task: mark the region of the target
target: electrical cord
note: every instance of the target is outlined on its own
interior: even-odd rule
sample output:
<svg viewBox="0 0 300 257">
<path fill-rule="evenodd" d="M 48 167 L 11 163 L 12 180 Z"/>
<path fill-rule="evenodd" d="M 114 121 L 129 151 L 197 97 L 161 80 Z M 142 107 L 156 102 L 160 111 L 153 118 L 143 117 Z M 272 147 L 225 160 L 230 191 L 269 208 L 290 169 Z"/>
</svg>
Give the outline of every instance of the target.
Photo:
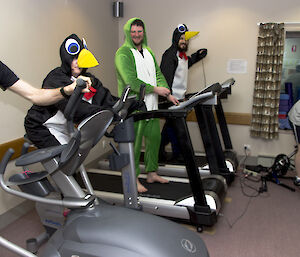
<svg viewBox="0 0 300 257">
<path fill-rule="evenodd" d="M 259 189 L 247 184 L 245 181 L 248 180 L 248 176 L 240 176 L 240 184 L 242 192 L 244 196 L 248 197 L 248 200 L 246 205 L 244 209 L 240 215 L 231 223 L 227 217 L 224 214 L 220 213 L 219 212 L 219 216 L 224 218 L 229 227 L 229 228 L 233 228 L 233 227 L 246 213 L 248 209 L 253 198 L 257 197 L 262 194 Z M 245 189 L 246 188 L 250 188 L 252 191 L 253 189 L 252 194 L 246 192 Z M 252 181 L 258 182 L 261 180 L 254 180 Z"/>
<path fill-rule="evenodd" d="M 258 183 L 262 181 L 260 175 L 258 178 L 254 178 L 252 174 L 245 171 L 245 164 L 247 159 L 249 155 L 248 154 L 247 149 L 244 149 L 244 153 L 245 153 L 244 157 L 239 161 L 239 167 L 243 169 L 239 169 L 240 172 L 235 175 L 238 176 L 242 194 L 248 198 L 247 204 L 241 214 L 232 222 L 228 221 L 230 220 L 222 213 L 219 213 L 219 216 L 224 218 L 229 227 L 230 228 L 234 228 L 233 227 L 246 213 L 248 209 L 253 198 L 260 196 L 262 196 L 262 194 L 267 195 L 264 197 L 269 197 L 269 193 L 265 194 L 265 191 L 261 191 L 261 187 L 258 188 L 248 183 L 248 181 L 254 183 Z M 249 192 L 245 190 L 249 190 L 250 188 L 250 192 Z"/>
<path fill-rule="evenodd" d="M 244 148 L 244 155 L 239 162 L 238 166 L 240 170 L 242 168 L 241 172 L 242 171 L 243 172 L 245 168 L 245 164 L 248 157 L 249 156 L 246 148 Z"/>
<path fill-rule="evenodd" d="M 245 171 L 247 171 L 245 168 L 246 165 L 245 164 L 248 157 L 249 156 L 248 151 L 245 147 L 244 150 L 244 156 L 241 160 L 239 164 L 240 170 L 239 178 L 241 188 L 243 195 L 247 196 L 248 197 L 255 197 L 259 196 L 259 194 L 266 192 L 260 189 L 262 188 L 257 188 L 247 183 L 247 181 L 251 181 L 252 182 L 257 183 L 262 181 L 261 176 L 261 175 L 256 179 L 251 175 L 253 174 Z M 255 192 L 253 193 L 247 193 L 244 188 L 248 188 Z"/>
<path fill-rule="evenodd" d="M 252 175 L 245 174 L 244 176 L 240 176 L 240 184 L 241 190 L 244 196 L 251 198 L 252 198 L 256 197 L 260 195 L 260 190 L 253 186 L 247 183 L 248 180 L 254 182 L 258 183 L 258 182 L 262 181 L 260 179 L 258 180 L 250 179 L 250 176 Z M 249 189 L 253 192 L 251 193 L 247 192 L 246 189 Z"/>
<path fill-rule="evenodd" d="M 204 66 L 204 62 L 202 58 L 201 62 L 202 60 L 202 66 L 203 74 L 204 82 L 204 86 L 208 85 L 206 83 L 206 76 Z"/>
<path fill-rule="evenodd" d="M 230 228 L 234 228 L 233 227 L 246 213 L 251 202 L 251 200 L 254 198 L 249 198 L 245 208 L 241 214 L 231 223 L 229 220 L 224 214 L 220 213 L 219 212 L 219 216 L 224 217 L 224 218 L 226 222 Z"/>
</svg>

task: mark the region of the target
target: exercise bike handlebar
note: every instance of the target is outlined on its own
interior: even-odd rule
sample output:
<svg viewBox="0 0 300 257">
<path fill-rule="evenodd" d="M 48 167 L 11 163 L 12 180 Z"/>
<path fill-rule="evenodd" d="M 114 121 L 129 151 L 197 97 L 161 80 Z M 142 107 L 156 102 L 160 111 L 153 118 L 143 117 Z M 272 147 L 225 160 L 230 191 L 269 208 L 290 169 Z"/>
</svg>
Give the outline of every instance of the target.
<svg viewBox="0 0 300 257">
<path fill-rule="evenodd" d="M 118 113 L 124 106 L 126 100 L 130 91 L 130 87 L 128 84 L 123 91 L 121 96 L 119 100 L 113 107 L 113 109 L 112 107 L 114 113 Z"/>
<path fill-rule="evenodd" d="M 118 113 L 121 111 L 123 111 L 121 116 L 124 116 L 123 112 L 125 111 L 127 112 L 130 106 L 125 106 L 126 101 L 128 98 L 129 93 L 131 89 L 130 86 L 131 85 L 127 85 L 123 91 L 119 101 L 113 106 L 113 111 L 114 113 Z M 143 104 L 143 102 L 145 95 L 145 91 L 146 87 L 145 84 L 141 84 L 140 89 L 139 96 L 137 100 L 138 104 L 138 108 L 139 107 Z M 122 110 L 125 109 L 127 110 Z"/>
<path fill-rule="evenodd" d="M 141 84 L 140 88 L 139 97 L 139 101 L 143 101 L 145 96 L 146 89 L 146 85 L 145 84 Z"/>
<path fill-rule="evenodd" d="M 4 175 L 7 165 L 10 159 L 15 152 L 12 148 L 9 148 L 2 159 L 0 166 L 0 175 Z"/>
<path fill-rule="evenodd" d="M 137 99 L 135 95 L 128 96 L 131 89 L 129 84 L 125 89 L 124 89 L 119 101 L 112 107 L 113 111 L 116 116 L 114 121 L 121 121 L 127 118 L 128 115 L 134 111 L 142 109 L 144 105 L 144 101 L 145 91 L 146 87 L 145 84 L 141 84 L 138 99 Z M 106 133 L 107 138 L 112 136 L 108 134 L 110 133 Z"/>
<path fill-rule="evenodd" d="M 75 131 L 74 130 L 73 118 L 80 102 L 83 95 L 82 90 L 83 89 L 85 88 L 86 84 L 86 82 L 82 79 L 77 79 L 76 82 L 76 87 L 73 92 L 66 106 L 64 111 L 64 115 L 67 121 L 67 128 L 69 133 L 71 134 Z"/>
<path fill-rule="evenodd" d="M 2 189 L 8 193 L 12 194 L 16 196 L 30 200 L 44 203 L 48 204 L 64 206 L 68 208 L 85 208 L 93 203 L 96 197 L 91 195 L 88 195 L 83 199 L 74 198 L 70 197 L 66 197 L 62 200 L 58 200 L 54 199 L 46 198 L 30 194 L 16 190 L 11 188 L 5 183 L 4 178 L 5 171 L 8 163 L 15 151 L 11 148 L 9 148 L 7 152 L 5 154 L 1 162 L 0 167 L 0 185 Z"/>
<path fill-rule="evenodd" d="M 65 108 L 64 113 L 65 118 L 69 121 L 72 121 L 78 105 L 83 95 L 82 90 L 83 89 L 85 88 L 86 84 L 86 82 L 82 79 L 77 79 L 76 82 L 76 87 L 73 92 Z"/>
</svg>

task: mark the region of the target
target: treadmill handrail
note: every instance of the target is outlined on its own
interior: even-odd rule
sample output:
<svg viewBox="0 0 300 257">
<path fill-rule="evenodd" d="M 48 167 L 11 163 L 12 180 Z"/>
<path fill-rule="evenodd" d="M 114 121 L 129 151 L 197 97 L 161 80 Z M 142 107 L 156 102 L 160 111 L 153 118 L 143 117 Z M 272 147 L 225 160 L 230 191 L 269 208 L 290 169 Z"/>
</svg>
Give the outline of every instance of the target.
<svg viewBox="0 0 300 257">
<path fill-rule="evenodd" d="M 214 96 L 214 92 L 208 92 L 206 93 L 198 94 L 192 97 L 188 100 L 180 103 L 178 106 L 174 105 L 168 108 L 170 110 L 180 110 L 186 108 L 191 108 L 195 105 L 193 104 L 197 104 L 201 103 L 201 100 L 207 100 L 207 98 L 212 98 Z"/>
<path fill-rule="evenodd" d="M 221 84 L 222 88 L 227 88 L 235 84 L 235 79 L 233 78 L 231 78 L 225 81 Z"/>
<path fill-rule="evenodd" d="M 228 93 L 229 94 L 231 94 L 231 88 L 235 83 L 235 79 L 233 78 L 231 78 L 227 80 L 222 83 L 221 86 L 222 87 L 221 91 L 218 96 L 219 99 L 226 98 L 227 98 Z"/>
<path fill-rule="evenodd" d="M 202 94 L 209 92 L 217 93 L 217 94 L 221 92 L 222 88 L 222 87 L 219 83 L 215 83 L 213 84 L 208 86 L 201 90 L 197 93 L 190 97 L 190 99 L 199 95 Z"/>
</svg>

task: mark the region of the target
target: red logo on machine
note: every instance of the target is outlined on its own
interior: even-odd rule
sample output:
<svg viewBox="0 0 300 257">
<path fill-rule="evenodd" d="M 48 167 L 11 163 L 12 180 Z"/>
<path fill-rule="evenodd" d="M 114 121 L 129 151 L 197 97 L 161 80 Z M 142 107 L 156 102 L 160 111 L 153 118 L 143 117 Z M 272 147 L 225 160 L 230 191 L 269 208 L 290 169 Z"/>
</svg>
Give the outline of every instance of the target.
<svg viewBox="0 0 300 257">
<path fill-rule="evenodd" d="M 31 174 L 32 172 L 28 170 L 25 171 L 23 171 L 22 174 L 25 174 L 28 179 L 29 177 L 28 173 Z"/>
</svg>

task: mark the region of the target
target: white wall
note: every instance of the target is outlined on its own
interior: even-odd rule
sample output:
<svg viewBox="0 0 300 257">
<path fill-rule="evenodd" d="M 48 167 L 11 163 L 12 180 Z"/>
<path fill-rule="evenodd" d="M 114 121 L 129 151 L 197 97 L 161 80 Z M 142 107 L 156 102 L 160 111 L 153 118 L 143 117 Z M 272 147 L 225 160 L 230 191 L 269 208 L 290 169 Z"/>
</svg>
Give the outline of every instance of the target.
<svg viewBox="0 0 300 257">
<path fill-rule="evenodd" d="M 1 60 L 14 70 L 16 74 L 36 87 L 41 87 L 42 81 L 50 70 L 60 65 L 59 48 L 60 44 L 66 37 L 72 33 L 76 33 L 79 37 L 84 37 L 87 41 L 89 49 L 93 52 L 100 64 L 99 66 L 90 70 L 108 87 L 116 94 L 117 90 L 114 68 L 114 60 L 113 56 L 118 46 L 118 39 L 117 20 L 112 18 L 112 1 L 102 0 L 89 0 L 85 1 L 77 0 L 53 0 L 49 1 L 25 0 L 16 0 L 12 1 L 4 1 L 1 6 L 0 26 L 1 40 Z M 27 102 L 19 97 L 9 92 L 0 94 L 1 123 L 6 125 L 1 127 L 0 142 L 2 143 L 23 136 L 24 132 L 23 125 L 23 120 L 25 115 L 31 104 Z"/>
<path fill-rule="evenodd" d="M 162 53 L 170 46 L 173 29 L 180 23 L 186 23 L 190 30 L 199 30 L 200 34 L 190 42 L 190 53 L 200 48 L 204 47 L 208 49 L 208 55 L 204 60 L 204 66 L 207 84 L 223 81 L 232 76 L 236 79 L 236 85 L 233 90 L 233 94 L 224 102 L 224 110 L 230 112 L 251 113 L 258 28 L 257 22 L 300 22 L 300 7 L 297 0 L 277 1 L 248 1 L 244 0 L 208 1 L 190 0 L 186 1 L 172 0 L 124 0 L 124 18 L 117 19 L 112 17 L 112 0 L 14 0 L 1 3 L 0 29 L 1 37 L 1 60 L 14 70 L 20 77 L 37 87 L 41 86 L 42 81 L 48 72 L 60 64 L 59 53 L 59 46 L 65 37 L 72 33 L 76 33 L 81 37 L 86 37 L 89 48 L 100 62 L 100 67 L 91 69 L 114 94 L 117 88 L 114 67 L 114 54 L 123 41 L 123 26 L 130 17 L 140 17 L 145 21 L 150 46 L 154 51 L 160 63 Z M 24 135 L 23 120 L 31 104 L 11 93 L 0 93 L 1 125 L 0 143 L 6 142 Z M 240 154 L 244 143 L 251 145 L 253 155 L 263 154 L 276 155 L 281 152 L 286 153 L 292 151 L 294 142 L 293 135 L 284 133 L 280 135 L 280 140 L 268 141 L 250 138 L 248 126 L 234 126 L 229 126 L 235 148 Z M 204 86 L 202 63 L 197 63 L 190 72 L 189 81 L 189 91 L 193 92 Z M 248 63 L 248 74 L 234 75 L 226 73 L 226 67 L 228 59 L 245 59 Z M 0 190 L 0 214 L 12 207 L 17 203 L 6 197 Z M 200 138 L 195 124 L 190 124 L 194 146 L 196 150 L 201 150 Z"/>
<path fill-rule="evenodd" d="M 118 46 L 118 20 L 112 17 L 112 1 L 102 0 L 23 0 L 15 0 L 1 2 L 0 28 L 1 40 L 1 61 L 8 65 L 18 75 L 23 79 L 35 86 L 39 88 L 48 72 L 54 68 L 60 65 L 59 48 L 60 44 L 66 37 L 72 33 L 76 33 L 79 37 L 84 37 L 87 41 L 88 46 L 100 63 L 98 67 L 91 69 L 91 72 L 95 74 L 113 93 L 117 94 L 117 88 L 114 67 L 114 54 Z M 8 91 L 4 93 L 0 92 L 1 125 L 0 144 L 24 136 L 24 117 L 31 104 L 20 97 Z M 0 189 L 0 214 L 18 204 L 19 200 L 8 195 Z M 93 156 L 101 154 L 97 152 Z"/>
<path fill-rule="evenodd" d="M 139 17 L 145 21 L 149 45 L 156 55 L 158 62 L 160 62 L 162 54 L 170 45 L 173 31 L 179 23 L 185 23 L 190 30 L 199 30 L 201 34 L 190 40 L 190 46 L 189 53 L 203 47 L 208 49 L 208 56 L 203 60 L 207 84 L 223 81 L 230 77 L 235 77 L 236 83 L 229 99 L 224 101 L 224 112 L 252 113 L 252 100 L 254 81 L 258 30 L 257 22 L 300 22 L 300 7 L 298 1 L 294 0 L 280 1 L 273 1 L 269 0 L 263 1 L 230 0 L 224 1 L 220 0 L 206 1 L 190 0 L 186 1 L 172 0 L 166 0 L 162 1 L 156 0 L 149 1 L 145 0 L 124 0 L 124 16 L 119 23 L 120 45 L 123 41 L 123 26 L 129 18 Z M 251 144 L 252 155 L 268 154 L 274 156 L 282 152 L 287 154 L 293 150 L 294 139 L 291 133 L 281 133 L 279 140 L 268 141 L 249 137 L 249 126 L 229 126 L 235 150 L 242 154 L 244 144 Z M 201 61 L 190 69 L 189 76 L 189 91 L 193 92 L 204 87 L 203 70 Z M 246 74 L 228 74 L 226 68 L 229 59 L 246 59 L 248 68 Z M 189 125 L 196 130 L 191 132 L 195 150 L 202 150 L 199 135 L 194 124 Z"/>
</svg>

